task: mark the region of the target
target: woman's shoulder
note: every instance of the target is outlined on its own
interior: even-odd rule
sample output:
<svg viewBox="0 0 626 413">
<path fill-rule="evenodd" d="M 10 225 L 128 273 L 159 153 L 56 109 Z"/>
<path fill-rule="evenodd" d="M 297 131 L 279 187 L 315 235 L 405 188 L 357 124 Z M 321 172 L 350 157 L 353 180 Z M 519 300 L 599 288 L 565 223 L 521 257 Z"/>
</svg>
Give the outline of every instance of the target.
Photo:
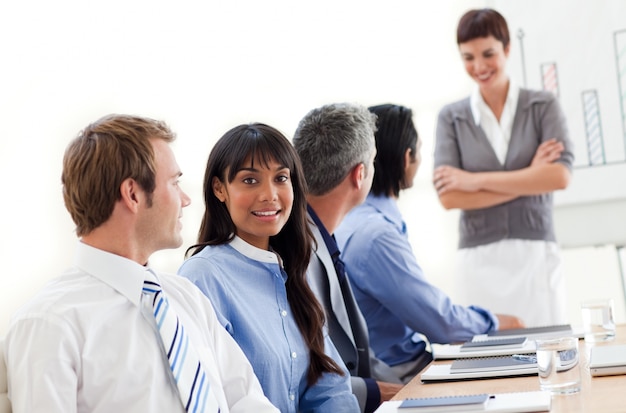
<svg viewBox="0 0 626 413">
<path fill-rule="evenodd" d="M 231 261 L 231 255 L 228 250 L 227 245 L 210 245 L 204 247 L 193 255 L 185 259 L 181 265 L 179 272 L 182 274 L 199 271 L 205 271 L 214 267 L 219 267 L 228 262 Z"/>
<path fill-rule="evenodd" d="M 548 91 L 531 89 L 520 88 L 519 97 L 519 103 L 524 106 L 529 105 L 536 103 L 545 103 L 554 101 L 558 100 L 557 99 L 553 92 Z"/>
<path fill-rule="evenodd" d="M 470 102 L 470 98 L 469 96 L 459 100 L 444 105 L 440 111 L 440 116 L 452 116 L 456 117 L 461 116 L 467 116 L 471 115 Z"/>
<path fill-rule="evenodd" d="M 207 245 L 203 246 L 194 253 L 194 255 L 190 256 L 189 259 L 193 258 L 196 259 L 206 259 L 212 257 L 217 257 L 228 254 L 228 250 L 231 249 L 228 244 L 221 244 L 217 245 Z"/>
</svg>

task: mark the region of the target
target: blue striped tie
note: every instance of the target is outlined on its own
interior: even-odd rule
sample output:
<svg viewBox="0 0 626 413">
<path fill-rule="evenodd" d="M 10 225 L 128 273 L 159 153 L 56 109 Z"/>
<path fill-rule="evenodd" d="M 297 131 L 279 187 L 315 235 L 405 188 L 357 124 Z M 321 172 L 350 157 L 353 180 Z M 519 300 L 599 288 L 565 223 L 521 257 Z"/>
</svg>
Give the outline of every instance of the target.
<svg viewBox="0 0 626 413">
<path fill-rule="evenodd" d="M 154 273 L 149 269 L 143 288 L 143 296 L 150 299 L 157 328 L 163 342 L 165 354 L 167 358 L 183 404 L 187 412 L 212 413 L 221 411 L 214 393 L 211 389 L 205 372 L 183 326 L 179 321 L 178 317 L 170 306 L 169 301 L 162 291 L 161 287 Z"/>
</svg>

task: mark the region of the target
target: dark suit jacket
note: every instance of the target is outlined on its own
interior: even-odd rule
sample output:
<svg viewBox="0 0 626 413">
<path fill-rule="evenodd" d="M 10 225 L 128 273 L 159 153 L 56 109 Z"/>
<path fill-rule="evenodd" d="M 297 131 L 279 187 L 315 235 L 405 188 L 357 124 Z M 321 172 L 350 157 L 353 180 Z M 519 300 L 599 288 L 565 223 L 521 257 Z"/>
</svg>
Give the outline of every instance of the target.
<svg viewBox="0 0 626 413">
<path fill-rule="evenodd" d="M 317 244 L 313 251 L 307 272 L 309 283 L 318 300 L 325 309 L 328 327 L 330 336 L 352 377 L 352 389 L 359 402 L 363 412 L 368 392 L 363 378 L 372 378 L 378 381 L 384 381 L 394 383 L 403 383 L 386 363 L 376 358 L 373 351 L 369 347 L 369 338 L 365 321 L 350 290 L 351 302 L 345 303 L 332 259 L 326 246 L 318 227 L 311 222 L 310 226 Z M 360 335 L 365 343 L 361 348 L 357 348 L 352 328 L 358 329 Z M 355 326 L 350 324 L 350 318 L 356 321 Z"/>
</svg>

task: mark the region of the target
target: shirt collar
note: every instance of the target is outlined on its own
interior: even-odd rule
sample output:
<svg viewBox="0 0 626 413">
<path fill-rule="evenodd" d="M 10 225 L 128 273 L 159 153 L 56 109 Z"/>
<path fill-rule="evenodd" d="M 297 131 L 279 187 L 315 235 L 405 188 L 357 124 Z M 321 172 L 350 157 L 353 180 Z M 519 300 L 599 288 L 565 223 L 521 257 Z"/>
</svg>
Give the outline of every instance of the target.
<svg viewBox="0 0 626 413">
<path fill-rule="evenodd" d="M 261 262 L 274 264 L 278 264 L 282 266 L 282 261 L 278 255 L 278 254 L 271 250 L 264 250 L 256 247 L 248 243 L 239 237 L 235 235 L 229 245 L 237 251 L 247 257 Z"/>
<path fill-rule="evenodd" d="M 139 305 L 141 298 L 145 274 L 148 268 L 124 257 L 98 249 L 79 241 L 76 251 L 74 262 L 77 267 L 111 287 L 126 297 L 135 305 Z"/>
<path fill-rule="evenodd" d="M 402 215 L 396 201 L 392 198 L 387 196 L 376 196 L 370 193 L 367 197 L 365 203 L 366 204 L 371 206 L 377 210 L 384 216 L 386 220 L 393 224 L 401 233 L 406 233 L 406 225 L 402 218 Z"/>
<path fill-rule="evenodd" d="M 322 237 L 331 257 L 334 255 L 339 253 L 339 249 L 335 239 L 331 234 L 329 234 L 326 228 L 317 215 L 311 206 L 307 204 L 307 210 L 321 234 Z"/>
<path fill-rule="evenodd" d="M 475 124 L 480 126 L 481 114 L 483 110 L 490 110 L 481 95 L 478 85 L 475 85 L 470 96 L 470 107 Z M 514 116 L 519 96 L 519 87 L 513 79 L 509 78 L 509 87 L 505 104 L 505 109 L 507 106 L 510 110 L 507 112 L 513 116 Z M 506 109 L 503 113 L 507 113 Z"/>
</svg>

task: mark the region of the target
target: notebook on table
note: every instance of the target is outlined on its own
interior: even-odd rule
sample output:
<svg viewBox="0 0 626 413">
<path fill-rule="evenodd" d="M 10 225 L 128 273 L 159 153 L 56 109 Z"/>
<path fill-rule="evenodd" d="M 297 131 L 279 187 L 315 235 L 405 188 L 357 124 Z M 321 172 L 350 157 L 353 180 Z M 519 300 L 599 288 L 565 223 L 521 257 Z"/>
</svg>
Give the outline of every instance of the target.
<svg viewBox="0 0 626 413">
<path fill-rule="evenodd" d="M 529 363 L 525 366 L 515 366 L 507 369 L 504 365 L 497 368 L 493 367 L 484 369 L 468 368 L 458 368 L 453 371 L 450 364 L 431 364 L 426 370 L 421 373 L 420 377 L 422 382 L 426 383 L 446 381 L 454 381 L 471 380 L 489 378 L 536 375 L 538 374 L 538 369 L 536 363 Z M 472 359 L 459 359 L 458 361 L 474 360 Z"/>
<path fill-rule="evenodd" d="M 543 412 L 550 411 L 551 407 L 551 396 L 549 392 L 541 391 L 529 391 L 527 392 L 503 393 L 489 395 L 486 402 L 467 405 L 447 406 L 450 410 L 431 410 L 416 408 L 403 408 L 399 407 L 406 401 L 391 401 L 383 402 L 375 413 L 426 413 L 455 412 L 459 413 L 470 412 L 513 413 L 538 412 Z M 453 400 L 459 397 L 473 397 L 472 396 L 456 396 L 436 398 L 407 399 L 410 400 L 449 399 Z"/>
<path fill-rule="evenodd" d="M 572 336 L 580 338 L 583 337 L 584 333 L 582 329 L 573 329 L 570 324 L 562 324 L 560 325 L 555 325 L 535 327 L 530 327 L 515 329 L 498 330 L 492 331 L 484 335 L 475 336 L 475 339 L 487 337 L 527 337 L 529 340 L 555 338 L 567 336 Z"/>
<path fill-rule="evenodd" d="M 620 345 L 611 345 L 595 346 L 591 348 L 590 355 L 589 369 L 592 376 L 601 376 L 626 374 L 626 344 Z"/>
<path fill-rule="evenodd" d="M 476 379 L 506 377 L 526 375 L 537 375 L 538 371 L 536 355 L 520 354 L 515 355 L 491 357 L 457 359 L 451 364 L 431 364 L 420 376 L 422 382 L 453 381 Z M 563 371 L 571 369 L 578 364 L 578 353 L 575 351 L 568 350 L 560 352 L 560 361 L 556 371 Z"/>
<path fill-rule="evenodd" d="M 478 394 L 474 395 L 465 395 L 440 397 L 415 398 L 403 400 L 398 407 L 398 412 L 405 413 L 432 413 L 455 412 L 467 412 L 479 410 L 484 410 L 486 404 L 490 397 L 490 394 Z"/>
<path fill-rule="evenodd" d="M 472 358 L 476 357 L 499 356 L 518 354 L 535 354 L 536 348 L 534 340 L 529 340 L 524 337 L 510 337 L 502 338 L 497 337 L 493 338 L 487 338 L 475 339 L 470 342 L 462 344 L 432 344 L 432 351 L 434 360 L 443 359 Z"/>
<path fill-rule="evenodd" d="M 526 337 L 519 337 L 490 338 L 482 340 L 474 340 L 466 342 L 459 347 L 460 351 L 465 352 L 472 352 L 484 350 L 494 349 L 517 348 L 523 347 L 527 340 Z"/>
<path fill-rule="evenodd" d="M 514 370 L 532 368 L 537 368 L 536 356 L 519 356 L 503 356 L 478 358 L 456 359 L 450 366 L 450 374 L 456 374 L 478 372 L 482 372 L 503 371 L 508 372 Z"/>
</svg>

